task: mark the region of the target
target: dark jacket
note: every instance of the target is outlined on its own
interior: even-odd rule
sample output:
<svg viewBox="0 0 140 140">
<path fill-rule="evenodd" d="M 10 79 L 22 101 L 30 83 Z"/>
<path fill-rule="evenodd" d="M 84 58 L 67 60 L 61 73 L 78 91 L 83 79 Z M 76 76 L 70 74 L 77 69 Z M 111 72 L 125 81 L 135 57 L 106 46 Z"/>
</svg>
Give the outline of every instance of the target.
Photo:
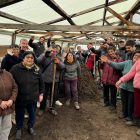
<svg viewBox="0 0 140 140">
<path fill-rule="evenodd" d="M 36 56 L 37 57 L 41 56 L 40 55 L 44 53 L 45 49 L 44 45 L 39 42 L 35 43 L 34 44 L 32 39 L 30 39 L 28 44 L 29 44 L 30 47 L 32 47 Z"/>
<path fill-rule="evenodd" d="M 0 116 L 4 116 L 10 114 L 12 114 L 14 111 L 14 103 L 16 99 L 18 91 L 17 86 L 15 82 L 15 81 L 10 73 L 4 70 L 1 72 L 0 73 L 0 105 L 2 101 L 8 101 L 9 99 L 13 101 L 13 105 L 12 106 L 7 108 L 8 109 L 1 109 L 0 107 Z"/>
<path fill-rule="evenodd" d="M 38 68 L 40 67 L 35 66 L 30 69 L 28 69 L 21 63 L 18 64 L 12 67 L 12 69 L 10 71 L 12 74 L 18 86 L 18 91 L 17 102 L 23 102 L 32 101 L 36 101 L 38 100 L 38 96 L 44 92 L 44 86 L 42 78 L 40 69 Z"/>
<path fill-rule="evenodd" d="M 127 52 L 125 56 L 125 60 L 132 60 L 133 56 L 133 52 Z"/>
<path fill-rule="evenodd" d="M 52 59 L 50 58 L 52 57 L 46 57 L 43 55 L 41 55 L 38 59 L 38 63 L 39 63 L 43 70 L 42 77 L 43 77 L 43 81 L 46 83 L 52 83 L 53 81 L 54 66 L 54 63 Z M 62 69 L 64 69 L 64 63 L 58 58 L 60 61 L 60 63 L 56 65 L 56 73 L 55 82 L 59 82 L 60 72 L 61 74 Z M 48 66 L 47 67 L 47 68 L 44 67 Z"/>
<path fill-rule="evenodd" d="M 126 56 L 126 51 L 125 47 L 121 48 L 120 47 L 117 51 L 116 49 L 116 54 L 118 54 L 124 61 Z"/>
<path fill-rule="evenodd" d="M 22 60 L 18 57 L 8 54 L 6 54 L 2 61 L 1 66 L 1 68 L 7 70 L 5 71 L 9 71 L 12 67 L 13 66 L 16 64 L 20 63 L 21 61 Z"/>
</svg>

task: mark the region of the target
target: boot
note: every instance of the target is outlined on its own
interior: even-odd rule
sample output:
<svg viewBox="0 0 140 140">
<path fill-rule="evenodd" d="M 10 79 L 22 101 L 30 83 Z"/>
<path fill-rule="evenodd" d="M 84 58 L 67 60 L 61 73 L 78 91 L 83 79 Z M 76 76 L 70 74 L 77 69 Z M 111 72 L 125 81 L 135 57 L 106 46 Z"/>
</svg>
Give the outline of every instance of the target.
<svg viewBox="0 0 140 140">
<path fill-rule="evenodd" d="M 74 102 L 75 109 L 78 110 L 80 109 L 80 107 L 78 103 L 79 102 Z"/>
</svg>

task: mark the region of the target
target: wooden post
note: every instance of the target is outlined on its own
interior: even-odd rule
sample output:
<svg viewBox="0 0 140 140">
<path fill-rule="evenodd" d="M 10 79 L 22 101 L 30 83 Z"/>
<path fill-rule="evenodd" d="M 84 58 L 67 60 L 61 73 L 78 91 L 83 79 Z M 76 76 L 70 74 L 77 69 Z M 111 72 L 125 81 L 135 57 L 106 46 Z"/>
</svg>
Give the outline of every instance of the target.
<svg viewBox="0 0 140 140">
<path fill-rule="evenodd" d="M 14 33 L 13 32 L 12 37 L 11 45 L 15 45 L 16 39 L 16 33 Z"/>
</svg>

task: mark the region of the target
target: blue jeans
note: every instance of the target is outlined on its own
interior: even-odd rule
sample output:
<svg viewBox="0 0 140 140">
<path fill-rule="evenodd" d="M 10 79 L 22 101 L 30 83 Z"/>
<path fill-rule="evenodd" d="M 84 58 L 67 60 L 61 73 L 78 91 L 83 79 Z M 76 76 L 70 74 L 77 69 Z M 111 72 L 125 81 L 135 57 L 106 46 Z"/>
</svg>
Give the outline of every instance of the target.
<svg viewBox="0 0 140 140">
<path fill-rule="evenodd" d="M 78 102 L 78 95 L 77 82 L 79 80 L 75 79 L 77 80 L 64 80 L 65 92 L 67 101 L 69 99 L 71 99 L 71 94 L 72 94 L 74 102 Z"/>
<path fill-rule="evenodd" d="M 35 122 L 35 118 L 36 106 L 36 102 L 32 101 L 34 102 L 24 103 L 26 104 L 23 103 L 19 104 L 21 103 L 16 104 L 15 108 L 16 118 L 16 127 L 17 129 L 21 129 L 23 127 L 24 117 L 25 110 L 26 108 L 29 115 L 28 124 L 28 128 L 33 128 Z"/>
</svg>

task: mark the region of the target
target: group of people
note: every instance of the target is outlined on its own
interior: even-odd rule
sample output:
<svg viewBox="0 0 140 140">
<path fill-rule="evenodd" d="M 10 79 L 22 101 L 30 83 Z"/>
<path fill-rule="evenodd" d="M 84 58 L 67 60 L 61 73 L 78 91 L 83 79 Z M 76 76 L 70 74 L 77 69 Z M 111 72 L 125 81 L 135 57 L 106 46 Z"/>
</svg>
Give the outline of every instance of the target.
<svg viewBox="0 0 140 140">
<path fill-rule="evenodd" d="M 51 44 L 46 50 L 44 44 L 45 38 L 41 36 L 39 42 L 34 43 L 34 37 L 30 37 L 32 38 L 28 41 L 25 39 L 21 39 L 19 45 L 12 45 L 10 50 L 8 52 L 4 57 L 1 63 L 0 72 L 0 78 L 1 82 L 0 87 L 0 140 L 8 140 L 9 133 L 12 126 L 11 123 L 11 116 L 14 111 L 14 105 L 15 107 L 16 129 L 16 138 L 17 140 L 22 138 L 22 130 L 24 122 L 24 115 L 26 111 L 29 114 L 27 131 L 32 135 L 36 135 L 34 128 L 35 119 L 37 107 L 37 102 L 40 102 L 39 112 L 38 110 L 37 114 L 41 117 L 46 109 L 46 104 L 49 104 L 48 108 L 49 112 L 56 116 L 58 114 L 55 109 L 55 105 L 59 98 L 60 90 L 60 82 L 63 82 L 65 89 L 66 105 L 69 106 L 73 102 L 75 109 L 79 111 L 80 107 L 78 101 L 78 91 L 77 86 L 78 78 L 81 72 L 80 65 L 75 56 L 71 51 L 67 51 L 65 55 L 61 55 L 61 48 L 59 45 Z M 29 50 L 29 45 L 34 50 L 32 51 Z"/>
<path fill-rule="evenodd" d="M 8 52 L 4 57 L 1 64 L 0 71 L 0 78 L 1 82 L 0 87 L 0 140 L 7 140 L 12 126 L 11 123 L 11 116 L 14 111 L 14 107 L 15 105 L 16 127 L 16 138 L 17 140 L 22 138 L 22 131 L 24 120 L 24 115 L 26 111 L 29 115 L 28 122 L 28 127 L 27 129 L 30 135 L 36 135 L 34 129 L 35 119 L 37 107 L 37 102 L 41 102 L 37 114 L 41 117 L 45 111 L 47 106 L 49 112 L 54 115 L 58 114 L 54 107 L 56 103 L 62 106 L 62 104 L 59 100 L 60 93 L 64 90 L 66 101 L 65 105 L 70 106 L 72 101 L 76 110 L 80 109 L 78 98 L 78 90 L 77 86 L 79 78 L 81 74 L 81 70 L 80 63 L 84 63 L 87 68 L 91 73 L 91 78 L 95 78 L 97 69 L 100 76 L 100 80 L 103 86 L 104 107 L 109 107 L 111 111 L 115 111 L 117 106 L 117 101 L 116 96 L 118 91 L 121 95 L 122 107 L 122 113 L 119 117 L 126 120 L 126 125 L 140 125 L 140 86 L 139 82 L 140 62 L 140 50 L 137 50 L 134 40 L 127 40 L 127 42 L 121 38 L 118 45 L 118 50 L 114 44 L 107 40 L 101 42 L 99 50 L 95 49 L 91 43 L 87 45 L 87 51 L 82 50 L 80 46 L 77 47 L 77 51 L 76 53 L 69 49 L 65 47 L 62 54 L 62 47 L 51 42 L 49 38 L 48 43 L 48 48 L 46 49 L 44 44 L 45 40 L 45 37 L 40 37 L 39 42 L 34 43 L 34 37 L 32 36 L 29 41 L 25 39 L 21 39 L 19 45 L 12 45 L 10 50 Z M 140 135 L 140 131 L 138 129 L 137 134 Z M 30 51 L 29 45 L 33 50 L 34 51 Z"/>
<path fill-rule="evenodd" d="M 100 79 L 103 86 L 103 96 L 104 102 L 103 106 L 105 107 L 109 107 L 110 111 L 116 112 L 117 102 L 117 93 L 121 94 L 122 112 L 119 116 L 120 119 L 125 119 L 127 125 L 133 125 L 140 126 L 140 86 L 139 82 L 140 78 L 140 51 L 134 40 L 129 40 L 125 41 L 124 39 L 121 39 L 118 44 L 118 49 L 116 49 L 116 46 L 106 40 L 102 42 L 101 42 L 99 50 L 95 50 L 90 44 L 90 49 L 88 45 L 89 54 L 86 63 L 88 62 L 89 63 L 91 67 L 87 66 L 94 74 L 94 67 L 97 65 L 98 67 L 98 72 L 100 75 Z M 136 133 L 140 136 L 140 131 L 139 129 Z M 96 63 L 98 60 L 98 65 Z"/>
</svg>

